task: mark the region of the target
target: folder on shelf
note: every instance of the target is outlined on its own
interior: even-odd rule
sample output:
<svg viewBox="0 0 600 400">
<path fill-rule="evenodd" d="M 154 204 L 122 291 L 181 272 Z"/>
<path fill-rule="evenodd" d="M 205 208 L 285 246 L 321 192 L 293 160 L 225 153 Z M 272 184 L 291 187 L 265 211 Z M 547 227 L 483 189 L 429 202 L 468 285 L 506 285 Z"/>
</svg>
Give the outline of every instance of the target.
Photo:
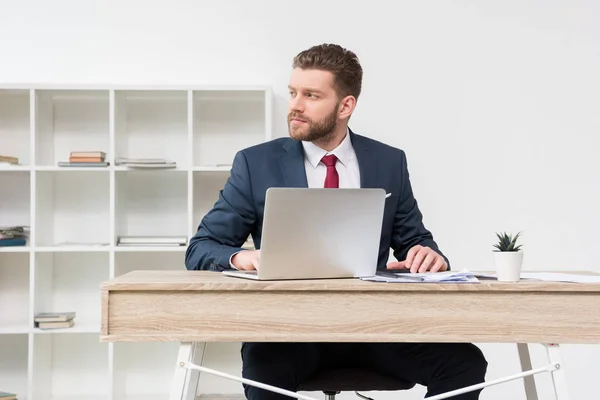
<svg viewBox="0 0 600 400">
<path fill-rule="evenodd" d="M 59 162 L 58 165 L 60 167 L 106 167 L 110 165 L 109 162 Z"/>
<path fill-rule="evenodd" d="M 125 166 L 131 168 L 153 168 L 157 169 L 162 168 L 176 168 L 176 162 L 160 158 L 130 158 L 120 157 L 116 159 L 115 164 L 118 166 Z"/>
<path fill-rule="evenodd" d="M 35 315 L 34 320 L 36 322 L 63 322 L 71 320 L 75 318 L 76 314 L 75 312 L 40 312 Z"/>
<path fill-rule="evenodd" d="M 25 226 L 12 226 L 8 227 L 0 227 L 0 247 L 24 246 L 27 244 L 28 232 L 29 227 Z"/>
<path fill-rule="evenodd" d="M 9 247 L 26 246 L 27 242 L 27 239 L 22 237 L 18 238 L 4 238 L 4 239 L 0 237 L 0 247 Z"/>
<path fill-rule="evenodd" d="M 185 246 L 187 243 L 187 236 L 119 236 L 117 239 L 117 245 L 120 246 Z"/>
<path fill-rule="evenodd" d="M 10 164 L 15 165 L 19 164 L 19 159 L 16 157 L 8 156 L 4 156 L 0 155 L 0 164 Z"/>
<path fill-rule="evenodd" d="M 69 328 L 74 326 L 74 321 L 76 314 L 75 312 L 40 312 L 35 315 L 34 320 L 34 328 L 45 329 Z"/>
</svg>

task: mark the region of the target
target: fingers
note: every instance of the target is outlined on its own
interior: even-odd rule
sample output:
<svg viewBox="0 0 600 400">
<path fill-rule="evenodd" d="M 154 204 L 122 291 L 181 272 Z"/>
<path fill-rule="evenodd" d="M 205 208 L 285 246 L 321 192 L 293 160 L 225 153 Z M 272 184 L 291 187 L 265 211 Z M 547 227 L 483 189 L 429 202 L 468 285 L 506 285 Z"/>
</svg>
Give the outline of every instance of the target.
<svg viewBox="0 0 600 400">
<path fill-rule="evenodd" d="M 418 246 L 419 248 L 415 255 L 413 260 L 411 264 L 407 263 L 410 267 L 411 274 L 412 273 L 416 273 L 420 270 L 421 264 L 427 255 L 428 253 L 429 248 L 421 246 Z"/>
<path fill-rule="evenodd" d="M 418 245 L 411 248 L 408 253 L 405 262 L 405 267 L 410 269 L 410 273 L 421 273 L 429 271 L 432 272 L 444 271 L 447 269 L 447 265 L 443 257 L 439 253 L 428 247 Z"/>
<path fill-rule="evenodd" d="M 411 272 L 415 272 L 416 271 L 412 271 L 412 265 L 414 261 L 415 254 L 423 247 L 419 245 L 416 246 L 414 246 L 408 251 L 407 256 L 405 262 L 407 264 L 405 264 L 407 268 L 411 268 Z"/>
<path fill-rule="evenodd" d="M 259 262 L 260 251 L 256 250 L 244 250 L 234 255 L 232 262 L 237 270 L 258 270 Z"/>
<path fill-rule="evenodd" d="M 420 272 L 424 272 L 428 271 L 432 263 L 436 260 L 436 256 L 433 251 L 428 251 L 428 253 L 424 259 L 418 271 Z"/>
<path fill-rule="evenodd" d="M 251 255 L 250 253 L 250 258 L 249 263 L 251 266 L 250 270 L 251 269 L 258 270 L 259 268 L 259 251 L 254 250 Z"/>
<path fill-rule="evenodd" d="M 251 264 L 240 264 L 242 265 L 238 265 L 235 267 L 239 270 L 253 270 L 256 268 Z"/>
<path fill-rule="evenodd" d="M 443 257 L 439 256 L 430 270 L 432 272 L 444 271 L 448 268 L 447 267 L 445 260 L 444 261 Z"/>
<path fill-rule="evenodd" d="M 401 261 L 399 262 L 391 262 L 386 265 L 387 269 L 405 269 L 406 267 L 406 261 Z"/>
</svg>

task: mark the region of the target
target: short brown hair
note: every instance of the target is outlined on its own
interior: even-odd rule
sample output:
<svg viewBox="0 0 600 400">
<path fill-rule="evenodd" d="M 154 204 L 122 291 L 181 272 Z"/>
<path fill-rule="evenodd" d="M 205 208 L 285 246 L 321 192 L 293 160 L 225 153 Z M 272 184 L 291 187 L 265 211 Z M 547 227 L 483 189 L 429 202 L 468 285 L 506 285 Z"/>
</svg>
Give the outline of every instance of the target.
<svg viewBox="0 0 600 400">
<path fill-rule="evenodd" d="M 335 44 L 320 44 L 312 47 L 299 53 L 293 60 L 293 68 L 310 69 L 316 69 L 328 71 L 332 73 L 334 77 L 334 88 L 340 98 L 351 95 L 358 99 L 361 92 L 363 71 L 358 58 L 355 53 L 340 46 Z"/>
</svg>

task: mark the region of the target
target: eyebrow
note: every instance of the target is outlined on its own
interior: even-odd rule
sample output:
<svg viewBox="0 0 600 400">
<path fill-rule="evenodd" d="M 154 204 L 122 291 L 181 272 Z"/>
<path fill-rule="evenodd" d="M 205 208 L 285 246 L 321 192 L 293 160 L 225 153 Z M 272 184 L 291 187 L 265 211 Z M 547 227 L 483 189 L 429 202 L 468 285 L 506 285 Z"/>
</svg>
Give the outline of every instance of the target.
<svg viewBox="0 0 600 400">
<path fill-rule="evenodd" d="M 324 92 L 320 90 L 311 88 L 304 88 L 304 91 L 312 92 L 322 94 L 324 94 Z M 295 88 L 289 85 L 288 84 L 288 89 L 295 90 L 299 90 Z"/>
</svg>

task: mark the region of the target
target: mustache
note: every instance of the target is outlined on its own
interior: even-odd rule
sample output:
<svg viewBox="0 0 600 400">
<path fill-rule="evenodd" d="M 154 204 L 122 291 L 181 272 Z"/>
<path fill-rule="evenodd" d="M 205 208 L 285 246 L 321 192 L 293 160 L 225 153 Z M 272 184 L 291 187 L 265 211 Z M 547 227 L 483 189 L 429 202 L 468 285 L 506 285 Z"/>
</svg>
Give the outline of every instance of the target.
<svg viewBox="0 0 600 400">
<path fill-rule="evenodd" d="M 300 120 L 304 122 L 309 122 L 310 120 L 303 117 L 299 114 L 293 112 L 288 114 L 288 121 L 291 121 L 292 119 L 296 119 Z"/>
</svg>

